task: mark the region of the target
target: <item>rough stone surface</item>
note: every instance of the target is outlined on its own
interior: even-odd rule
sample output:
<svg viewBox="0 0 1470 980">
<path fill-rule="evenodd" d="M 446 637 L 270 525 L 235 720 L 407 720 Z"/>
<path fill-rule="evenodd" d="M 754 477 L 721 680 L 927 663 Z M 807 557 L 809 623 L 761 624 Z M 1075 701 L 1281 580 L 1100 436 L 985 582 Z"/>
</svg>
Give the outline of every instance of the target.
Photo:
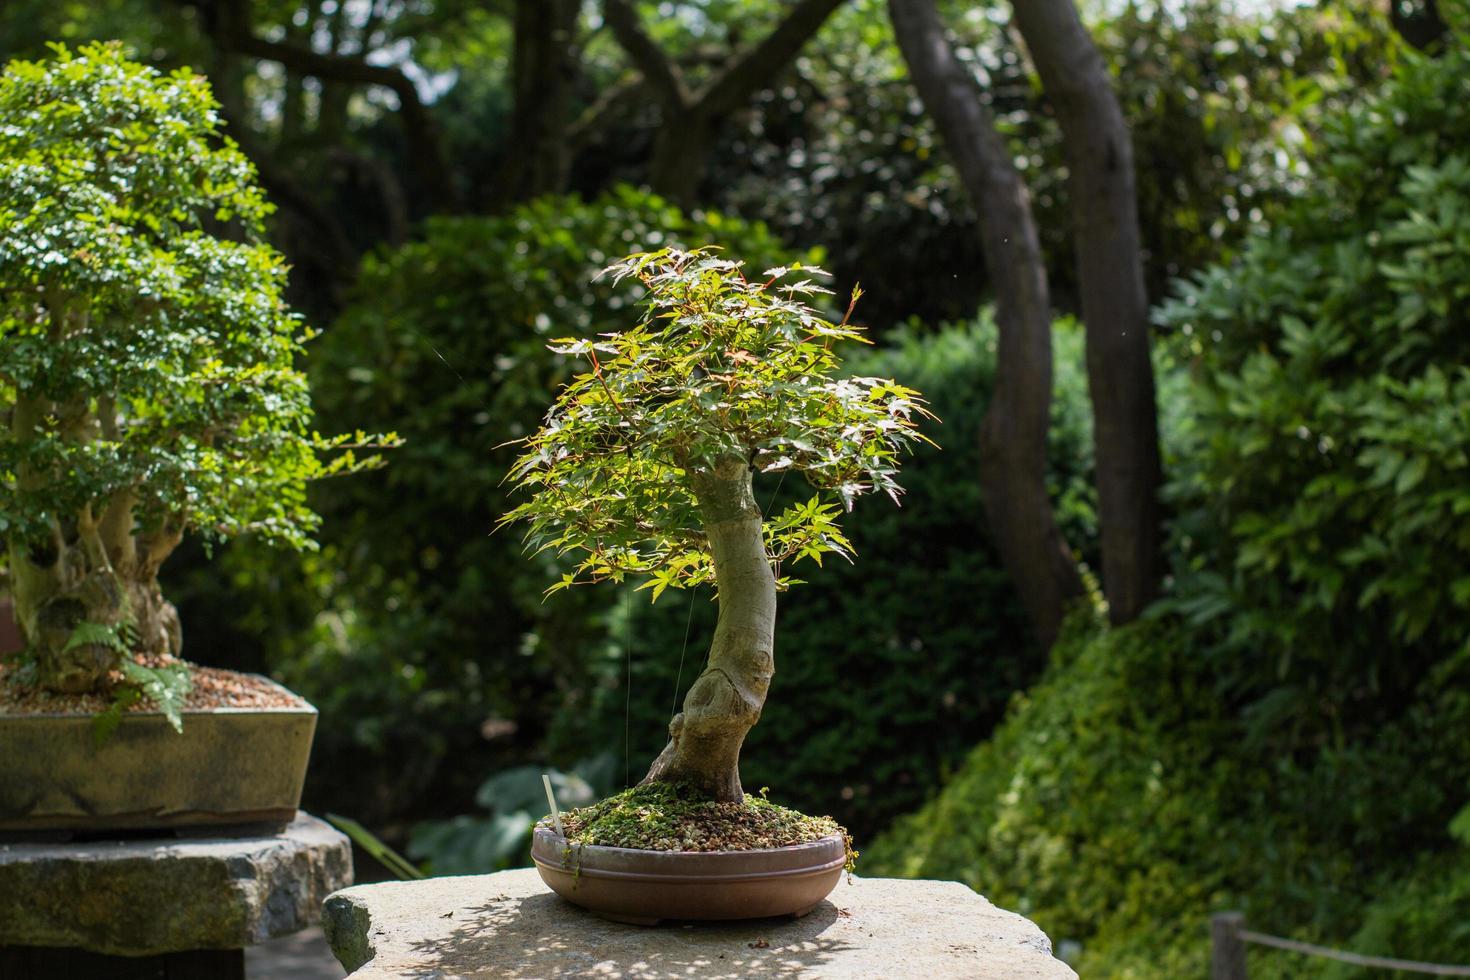
<svg viewBox="0 0 1470 980">
<path fill-rule="evenodd" d="M 329 943 L 354 980 L 397 977 L 437 980 L 464 978 L 766 978 L 967 978 L 1075 980 L 1075 972 L 1051 955 L 1050 941 L 1035 925 L 1018 915 L 998 909 L 961 883 L 853 878 L 805 917 L 722 924 L 676 924 L 650 928 L 606 922 L 554 896 L 531 868 L 485 875 L 359 886 L 332 895 L 326 902 L 323 922 Z"/>
<path fill-rule="evenodd" d="M 320 820 L 303 813 L 278 836 L 183 840 L 169 838 L 64 844 L 0 844 L 0 945 L 75 947 L 106 954 L 136 956 L 195 949 L 241 948 L 302 929 L 316 920 L 323 897 L 353 880 L 349 839 Z"/>
</svg>

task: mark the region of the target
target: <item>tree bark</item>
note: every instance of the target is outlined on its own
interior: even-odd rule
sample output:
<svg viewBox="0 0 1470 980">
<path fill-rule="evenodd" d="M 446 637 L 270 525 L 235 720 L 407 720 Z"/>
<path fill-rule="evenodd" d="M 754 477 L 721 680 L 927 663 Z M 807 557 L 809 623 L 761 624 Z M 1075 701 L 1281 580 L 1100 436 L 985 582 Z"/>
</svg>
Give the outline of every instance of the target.
<svg viewBox="0 0 1470 980">
<path fill-rule="evenodd" d="M 649 166 L 649 186 L 659 194 L 687 209 L 693 205 L 713 151 L 717 133 L 718 121 L 696 110 L 679 110 L 663 121 L 655 137 L 653 151 Z"/>
<path fill-rule="evenodd" d="M 729 455 L 707 470 L 694 470 L 690 477 L 708 538 L 718 589 L 718 619 L 706 668 L 690 688 L 681 711 L 670 721 L 670 740 L 641 783 L 665 782 L 689 784 L 716 801 L 739 802 L 744 798 L 739 772 L 739 754 L 747 733 L 759 719 L 774 670 L 774 631 L 776 611 L 776 581 L 765 550 L 761 513 L 753 495 L 752 474 L 746 459 Z"/>
<path fill-rule="evenodd" d="M 495 198 L 503 206 L 563 190 L 570 170 L 571 142 L 568 136 L 574 68 L 572 41 L 581 4 L 575 0 L 516 0 L 513 26 L 512 87 L 513 100 L 508 157 Z"/>
<path fill-rule="evenodd" d="M 715 136 L 725 117 L 742 107 L 763 85 L 769 85 L 845 0 L 796 0 L 780 23 L 760 42 L 733 57 L 700 92 L 691 93 L 676 65 L 644 30 L 630 0 L 604 0 L 604 18 L 618 42 L 661 104 L 663 115 L 650 168 L 649 187 L 684 208 L 692 205 L 712 152 Z"/>
<path fill-rule="evenodd" d="M 1075 217 L 1075 247 L 1087 347 L 1086 360 L 1094 420 L 1095 455 L 1100 511 L 1103 585 L 1113 623 L 1135 620 L 1156 594 L 1161 566 L 1159 489 L 1162 479 L 1146 294 L 1144 286 L 1131 137 L 1104 61 L 1081 21 L 1072 0 L 1013 0 L 1014 18 L 1042 80 L 1044 91 L 1060 122 L 1070 173 L 1068 184 Z"/>
<path fill-rule="evenodd" d="M 954 55 L 932 0 L 890 0 L 890 16 L 912 79 L 929 114 L 934 118 L 953 163 L 980 218 L 983 255 L 994 286 L 999 337 L 995 386 L 981 427 L 981 485 L 989 526 L 1040 643 L 1049 647 L 1056 637 L 1068 604 L 1083 593 L 1082 578 L 1056 524 L 1045 480 L 1053 369 L 1049 288 L 1028 192 L 973 78 Z"/>
</svg>

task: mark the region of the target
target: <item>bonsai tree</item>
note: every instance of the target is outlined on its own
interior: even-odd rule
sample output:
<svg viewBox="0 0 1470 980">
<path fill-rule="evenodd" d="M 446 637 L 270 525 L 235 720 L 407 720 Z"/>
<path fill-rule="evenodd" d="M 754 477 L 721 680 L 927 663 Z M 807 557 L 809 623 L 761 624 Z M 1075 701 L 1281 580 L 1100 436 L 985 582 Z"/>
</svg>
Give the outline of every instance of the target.
<svg viewBox="0 0 1470 980">
<path fill-rule="evenodd" d="M 158 569 L 191 527 L 216 540 L 249 531 L 295 547 L 307 547 L 317 520 L 305 504 L 304 481 L 369 465 L 351 450 L 386 442 L 362 436 L 325 441 L 311 433 L 307 383 L 293 362 L 308 334 L 281 298 L 286 272 L 282 258 L 263 241 L 263 220 L 270 211 L 249 162 L 221 131 L 216 104 L 204 79 L 183 69 L 166 75 L 127 60 L 118 44 L 93 44 L 73 53 L 58 45 L 49 62 L 12 62 L 0 76 L 0 421 L 0 518 L 16 615 L 27 644 L 25 675 L 54 692 L 141 691 L 160 701 L 177 726 L 177 701 L 187 688 L 179 618 L 158 587 Z"/>
<path fill-rule="evenodd" d="M 710 583 L 717 587 L 718 617 L 707 663 L 670 725 L 668 742 L 643 781 L 685 784 L 717 802 L 741 802 L 739 755 L 745 736 L 760 716 L 773 674 L 777 592 L 795 583 L 787 568 L 806 558 L 820 565 L 825 554 L 852 555 L 836 518 L 860 495 L 881 489 L 897 501 L 901 491 L 894 479 L 900 454 L 921 438 L 916 418 L 927 414 L 917 392 L 886 379 L 839 377 L 835 343 L 862 338 L 850 319 L 857 289 L 842 321 L 834 324 L 805 302 L 825 291 L 810 278 L 788 281 L 792 273 L 823 275 L 817 268 L 776 268 L 748 281 L 739 264 L 705 250 L 667 250 L 631 256 L 609 269 L 617 281 L 635 277 L 646 290 L 646 314 L 634 328 L 590 340 L 559 340 L 551 350 L 587 358 L 591 368 L 563 389 L 510 476 L 534 495 L 501 519 L 527 522 L 529 547 L 579 555 L 579 563 L 551 589 L 641 574 L 655 601 L 664 590 Z M 800 472 L 817 493 L 768 519 L 754 493 L 754 474 Z"/>
</svg>

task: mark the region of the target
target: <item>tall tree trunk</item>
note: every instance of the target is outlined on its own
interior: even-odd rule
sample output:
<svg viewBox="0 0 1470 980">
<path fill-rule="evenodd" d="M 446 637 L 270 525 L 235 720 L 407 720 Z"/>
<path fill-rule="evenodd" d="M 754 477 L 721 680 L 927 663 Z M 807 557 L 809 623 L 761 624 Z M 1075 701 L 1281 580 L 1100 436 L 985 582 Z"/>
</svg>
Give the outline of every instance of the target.
<svg viewBox="0 0 1470 980">
<path fill-rule="evenodd" d="M 1053 369 L 1049 288 L 1028 193 L 970 73 L 956 60 L 932 0 L 890 0 L 890 12 L 899 44 L 925 108 L 935 120 L 967 192 L 980 217 L 983 255 L 995 289 L 999 338 L 995 387 L 981 427 L 981 485 L 990 527 L 1039 641 L 1047 647 L 1055 640 L 1068 603 L 1084 592 L 1078 569 L 1055 522 L 1045 477 Z"/>
<path fill-rule="evenodd" d="M 1075 246 L 1087 347 L 1086 359 L 1094 420 L 1095 455 L 1100 509 L 1103 584 L 1113 622 L 1133 621 L 1155 596 L 1161 568 L 1159 487 L 1162 479 L 1146 294 L 1144 286 L 1131 137 L 1104 61 L 1082 23 L 1072 0 L 1013 0 L 1015 19 L 1060 122 L 1070 171 L 1069 190 L 1075 217 Z"/>
<path fill-rule="evenodd" d="M 753 495 L 752 474 L 746 460 L 734 455 L 720 459 L 713 468 L 690 473 L 713 559 L 719 596 L 718 620 L 706 668 L 687 692 L 682 711 L 670 721 L 670 740 L 641 783 L 664 781 L 690 784 L 716 801 L 737 802 L 744 800 L 739 771 L 739 754 L 747 733 L 759 719 L 774 670 L 773 650 L 776 609 L 776 581 L 765 551 L 761 513 Z"/>
<path fill-rule="evenodd" d="M 512 62 L 512 91 L 513 99 L 508 156 L 496 198 L 501 205 L 512 204 L 546 194 L 559 192 L 565 187 L 570 167 L 570 141 L 568 135 L 574 67 L 572 45 L 580 4 L 575 0 L 517 0 L 514 17 L 514 42 Z"/>
<path fill-rule="evenodd" d="M 653 152 L 649 167 L 649 186 L 655 192 L 686 210 L 696 203 L 698 191 L 714 147 L 717 122 L 695 111 L 672 111 L 666 106 L 663 111 L 670 117 L 662 122 L 655 137 Z"/>
</svg>

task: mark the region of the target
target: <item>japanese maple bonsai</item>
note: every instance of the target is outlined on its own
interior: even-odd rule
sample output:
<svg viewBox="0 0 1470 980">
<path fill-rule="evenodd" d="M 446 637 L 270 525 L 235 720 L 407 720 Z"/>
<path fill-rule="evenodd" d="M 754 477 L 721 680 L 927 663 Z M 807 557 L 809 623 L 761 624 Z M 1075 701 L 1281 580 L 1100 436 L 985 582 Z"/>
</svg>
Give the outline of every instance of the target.
<svg viewBox="0 0 1470 980">
<path fill-rule="evenodd" d="M 927 413 L 917 392 L 888 379 L 840 376 L 835 344 L 863 339 L 850 318 L 857 290 L 841 322 L 833 322 L 807 303 L 825 291 L 813 278 L 818 269 L 777 268 L 748 279 L 740 264 L 709 250 L 667 250 L 630 256 L 609 270 L 615 282 L 635 278 L 646 291 L 644 317 L 629 330 L 592 339 L 557 341 L 552 351 L 585 357 L 591 367 L 563 389 L 511 474 L 533 496 L 505 515 L 503 522 L 525 521 L 529 547 L 578 556 L 578 565 L 551 588 L 642 575 L 655 600 L 665 589 L 715 585 L 718 616 L 707 662 L 669 726 L 669 740 L 640 785 L 670 788 L 680 798 L 737 806 L 763 803 L 744 795 L 738 763 L 744 738 L 761 715 L 773 674 L 777 593 L 793 584 L 790 567 L 807 558 L 819 565 L 829 552 L 851 559 L 851 548 L 836 519 L 858 496 L 877 490 L 899 498 L 895 476 L 901 454 L 921 439 L 917 421 Z M 753 477 L 759 473 L 799 473 L 816 493 L 766 518 L 756 497 Z M 623 910 L 636 919 L 660 916 Z"/>
<path fill-rule="evenodd" d="M 384 444 L 374 437 L 324 440 L 312 433 L 308 384 L 294 362 L 308 333 L 281 298 L 287 267 L 264 239 L 263 222 L 270 210 L 248 160 L 220 130 L 217 106 L 204 79 L 183 69 L 167 75 L 128 60 L 119 45 L 93 44 L 74 53 L 58 46 L 49 62 L 11 62 L 0 76 L 0 420 L 0 517 L 15 613 L 26 647 L 5 688 L 51 692 L 50 704 L 111 702 L 106 719 L 115 725 L 132 702 L 150 701 L 179 729 L 190 684 L 178 614 L 159 588 L 158 569 L 190 529 L 218 541 L 247 531 L 297 548 L 308 547 L 317 519 L 305 503 L 305 481 L 372 465 L 352 449 Z M 36 800 L 32 786 L 24 800 L 0 799 L 0 825 Z"/>
</svg>

